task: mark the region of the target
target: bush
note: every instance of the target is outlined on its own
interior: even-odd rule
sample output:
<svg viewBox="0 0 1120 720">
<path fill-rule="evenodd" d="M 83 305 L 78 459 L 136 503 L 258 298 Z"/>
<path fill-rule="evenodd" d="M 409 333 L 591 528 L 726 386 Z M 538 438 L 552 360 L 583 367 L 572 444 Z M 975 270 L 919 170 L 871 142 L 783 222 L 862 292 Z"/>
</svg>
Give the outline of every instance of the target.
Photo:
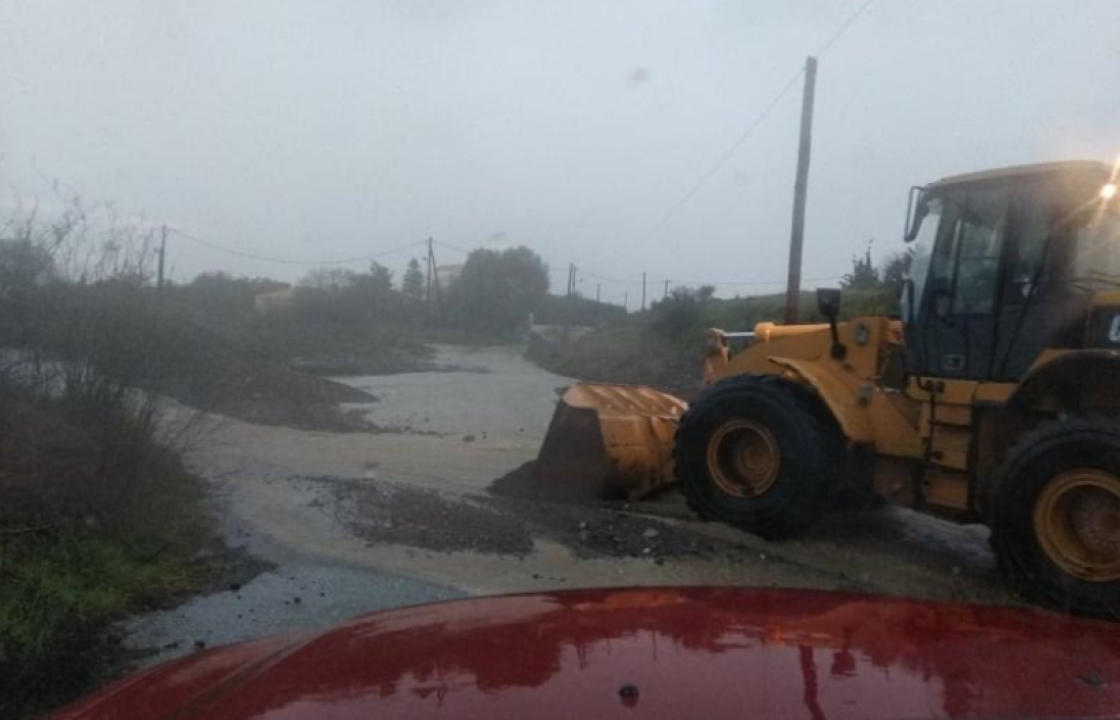
<svg viewBox="0 0 1120 720">
<path fill-rule="evenodd" d="M 138 255 L 127 248 L 128 237 L 109 232 L 101 256 L 85 256 L 78 281 L 56 262 L 60 253 L 81 256 L 77 226 L 55 223 L 46 227 L 30 222 L 18 224 L 24 235 L 0 246 L 0 271 L 10 283 L 0 291 L 0 450 L 0 678 L 0 717 L 41 708 L 87 688 L 101 662 L 101 632 L 111 620 L 189 584 L 196 573 L 189 558 L 209 534 L 199 483 L 183 466 L 179 456 L 190 422 L 173 430 L 162 422 L 157 392 L 169 381 L 177 362 L 190 355 L 179 334 L 162 323 Z"/>
<path fill-rule="evenodd" d="M 598 326 L 611 322 L 616 322 L 624 318 L 626 313 L 623 307 L 593 300 L 576 294 L 565 296 L 546 294 L 537 303 L 533 311 L 534 323 L 544 325 L 565 325 Z"/>
<path fill-rule="evenodd" d="M 103 679 L 115 650 L 101 634 L 108 624 L 128 612 L 161 603 L 166 597 L 182 592 L 197 583 L 197 571 L 172 552 L 153 557 L 139 556 L 125 546 L 93 532 L 44 532 L 0 540 L 0 577 L 5 591 L 0 594 L 0 671 L 4 679 L 4 691 L 0 693 L 0 717 L 13 717 L 54 706 L 88 690 Z"/>
<path fill-rule="evenodd" d="M 260 278 L 238 278 L 218 273 L 201 275 L 191 283 L 168 288 L 162 301 L 168 318 L 173 324 L 199 329 L 214 336 L 218 345 L 263 361 L 326 374 L 361 374 L 400 371 L 418 367 L 424 352 L 420 341 L 424 316 L 423 303 L 392 288 L 389 270 L 375 264 L 368 274 L 337 270 L 311 272 L 295 287 Z"/>
<path fill-rule="evenodd" d="M 704 309 L 714 292 L 714 286 L 703 286 L 697 289 L 681 287 L 675 288 L 669 296 L 662 300 L 653 303 L 650 310 L 650 322 L 652 329 L 667 339 L 676 341 L 690 335 L 699 334 Z"/>
<path fill-rule="evenodd" d="M 179 453 L 161 435 L 154 407 L 134 392 L 123 392 L 95 373 L 53 375 L 53 364 L 44 363 L 41 376 L 21 365 L 20 381 L 0 377 L 0 587 L 0 671 L 7 688 L 0 696 L 0 716 L 14 715 L 17 710 L 45 706 L 88 688 L 101 662 L 101 632 L 110 621 L 188 586 L 199 574 L 188 558 L 211 533 L 202 507 L 200 482 L 182 466 Z"/>
</svg>

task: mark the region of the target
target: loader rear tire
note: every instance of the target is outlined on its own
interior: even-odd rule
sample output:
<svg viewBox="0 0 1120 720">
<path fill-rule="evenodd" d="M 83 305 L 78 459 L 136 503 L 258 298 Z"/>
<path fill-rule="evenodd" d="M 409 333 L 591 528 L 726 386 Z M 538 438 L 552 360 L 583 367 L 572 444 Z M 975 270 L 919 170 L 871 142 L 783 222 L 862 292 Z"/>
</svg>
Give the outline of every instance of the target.
<svg viewBox="0 0 1120 720">
<path fill-rule="evenodd" d="M 1120 423 L 1114 418 L 1092 414 L 1045 422 L 1024 434 L 1007 454 L 994 479 L 991 543 L 1006 579 L 1016 592 L 1068 611 L 1114 619 L 1120 615 Z"/>
<path fill-rule="evenodd" d="M 742 376 L 719 382 L 702 393 L 681 420 L 675 439 L 676 476 L 690 508 L 703 519 L 716 519 L 770 539 L 794 537 L 803 533 L 822 515 L 826 501 L 841 475 L 843 442 L 816 399 L 800 386 L 772 376 Z"/>
</svg>

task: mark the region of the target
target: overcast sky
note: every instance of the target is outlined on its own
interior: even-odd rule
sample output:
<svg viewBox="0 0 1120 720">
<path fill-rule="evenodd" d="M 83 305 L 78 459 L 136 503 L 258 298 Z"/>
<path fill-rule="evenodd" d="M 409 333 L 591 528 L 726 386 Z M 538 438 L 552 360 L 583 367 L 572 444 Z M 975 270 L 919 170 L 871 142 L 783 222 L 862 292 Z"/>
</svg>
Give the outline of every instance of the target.
<svg viewBox="0 0 1120 720">
<path fill-rule="evenodd" d="M 681 201 L 805 62 L 862 6 L 864 0 L 494 1 L 213 2 L 0 0 L 0 92 L 0 205 L 47 194 L 47 181 L 55 178 L 87 198 L 244 252 L 295 259 L 333 259 L 381 252 L 429 237 L 456 247 L 528 245 L 545 257 L 562 292 L 567 263 L 629 285 L 581 274 L 583 292 L 619 302 L 628 289 L 633 307 L 643 269 L 660 292 L 662 282 L 775 282 L 770 285 L 722 285 L 721 295 L 780 289 L 785 272 L 801 87 L 800 79 L 726 163 L 685 202 Z M 871 237 L 877 258 L 898 248 L 908 186 L 950 174 L 993 166 L 1072 158 L 1111 160 L 1120 152 L 1120 2 L 1100 1 L 875 0 L 820 57 L 807 217 L 804 278 L 839 276 Z M 239 259 L 173 234 L 167 258 L 178 281 L 211 269 L 294 280 L 307 268 Z M 416 248 L 382 258 L 398 275 Z M 440 263 L 462 262 L 461 252 L 437 245 Z"/>
</svg>

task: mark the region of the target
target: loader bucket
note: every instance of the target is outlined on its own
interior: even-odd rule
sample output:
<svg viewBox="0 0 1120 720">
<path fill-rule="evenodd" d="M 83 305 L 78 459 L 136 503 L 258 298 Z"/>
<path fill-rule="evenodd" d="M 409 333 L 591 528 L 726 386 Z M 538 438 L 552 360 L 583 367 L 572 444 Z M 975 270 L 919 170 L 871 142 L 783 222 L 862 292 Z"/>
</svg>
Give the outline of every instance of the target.
<svg viewBox="0 0 1120 720">
<path fill-rule="evenodd" d="M 552 481 L 571 484 L 574 493 L 607 498 L 639 498 L 673 481 L 673 439 L 680 416 L 687 410 L 687 403 L 677 397 L 643 386 L 579 383 L 568 388 L 561 397 L 548 429 L 536 463 L 538 475 L 546 475 Z"/>
</svg>

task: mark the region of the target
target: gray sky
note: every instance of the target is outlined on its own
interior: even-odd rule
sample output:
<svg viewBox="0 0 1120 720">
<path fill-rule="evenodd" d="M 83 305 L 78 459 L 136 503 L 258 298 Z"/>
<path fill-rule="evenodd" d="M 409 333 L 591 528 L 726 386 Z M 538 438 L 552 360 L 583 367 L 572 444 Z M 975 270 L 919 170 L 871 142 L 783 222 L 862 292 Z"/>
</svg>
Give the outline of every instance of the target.
<svg viewBox="0 0 1120 720">
<path fill-rule="evenodd" d="M 785 271 L 801 80 L 703 188 L 667 216 L 805 61 L 861 6 L 863 0 L 521 1 L 212 2 L 0 0 L 0 88 L 6 101 L 0 115 L 0 202 L 46 195 L 47 179 L 58 179 L 85 197 L 245 252 L 290 258 L 328 259 L 376 253 L 428 237 L 464 248 L 527 244 L 553 268 L 553 288 L 563 290 L 567 262 L 611 278 L 648 271 L 651 283 L 748 282 L 778 281 L 763 286 L 720 286 L 721 295 L 779 290 Z M 908 186 L 949 174 L 992 166 L 1071 158 L 1114 159 L 1119 151 L 1120 2 L 1095 1 L 876 0 L 820 58 L 803 277 L 837 277 L 871 237 L 877 258 L 898 248 Z M 173 235 L 167 256 L 179 280 L 210 269 L 294 279 L 307 269 L 234 258 Z M 618 302 L 628 288 L 633 308 L 640 281 L 603 282 L 603 298 Z M 398 274 L 416 249 L 381 259 Z M 461 262 L 462 253 L 439 246 L 440 262 Z M 594 296 L 596 279 L 584 274 L 581 291 Z"/>
</svg>

